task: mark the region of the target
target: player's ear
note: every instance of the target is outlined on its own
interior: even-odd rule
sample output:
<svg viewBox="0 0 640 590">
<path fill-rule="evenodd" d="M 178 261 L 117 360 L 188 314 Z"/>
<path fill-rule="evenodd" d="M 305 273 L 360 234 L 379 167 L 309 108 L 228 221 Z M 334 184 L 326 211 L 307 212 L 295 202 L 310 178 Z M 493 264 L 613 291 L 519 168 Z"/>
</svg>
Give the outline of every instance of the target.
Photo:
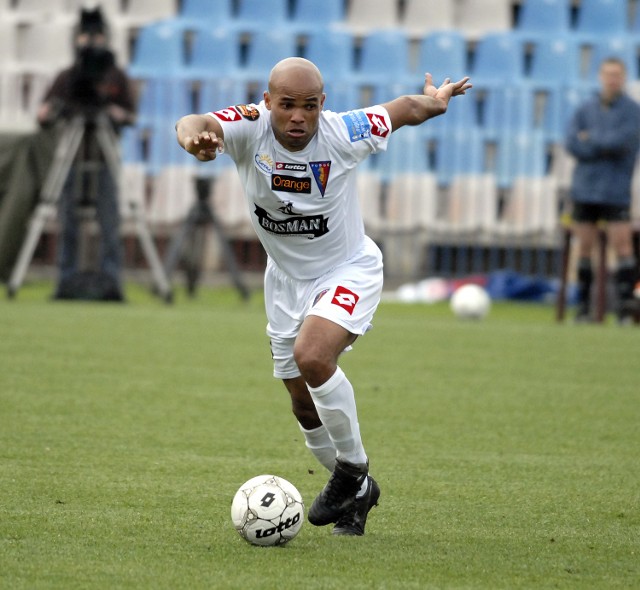
<svg viewBox="0 0 640 590">
<path fill-rule="evenodd" d="M 323 108 L 326 97 L 326 94 L 324 93 L 322 93 L 320 104 L 320 107 Z"/>
<path fill-rule="evenodd" d="M 271 110 L 271 100 L 270 95 L 268 91 L 265 91 L 263 95 L 264 100 L 266 108 L 269 110 Z"/>
</svg>

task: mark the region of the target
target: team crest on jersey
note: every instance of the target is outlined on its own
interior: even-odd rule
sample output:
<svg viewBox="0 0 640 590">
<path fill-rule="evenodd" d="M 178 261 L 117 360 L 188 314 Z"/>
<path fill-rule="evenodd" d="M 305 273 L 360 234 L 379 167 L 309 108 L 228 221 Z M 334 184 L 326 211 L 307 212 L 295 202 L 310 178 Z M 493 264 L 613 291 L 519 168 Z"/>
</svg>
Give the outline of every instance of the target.
<svg viewBox="0 0 640 590">
<path fill-rule="evenodd" d="M 367 117 L 364 111 L 359 110 L 355 111 L 350 111 L 341 116 L 347 128 L 351 142 L 360 141 L 371 137 L 371 126 Z"/>
<path fill-rule="evenodd" d="M 241 117 L 237 110 L 233 107 L 229 107 L 212 113 L 221 120 L 227 122 L 232 122 L 241 120 Z"/>
<path fill-rule="evenodd" d="M 259 170 L 265 174 L 270 175 L 273 171 L 273 161 L 269 154 L 259 154 L 261 153 L 255 155 L 255 162 Z"/>
<path fill-rule="evenodd" d="M 259 118 L 260 114 L 257 108 L 251 105 L 241 104 L 237 104 L 239 105 L 235 105 L 235 109 L 246 119 L 254 121 Z"/>
<path fill-rule="evenodd" d="M 331 161 L 321 161 L 317 162 L 309 162 L 309 165 L 312 171 L 317 185 L 319 189 L 322 196 L 324 196 L 329 177 L 329 174 L 331 165 Z"/>
<path fill-rule="evenodd" d="M 379 137 L 384 138 L 389 134 L 389 126 L 384 116 L 374 113 L 367 113 L 367 117 L 369 121 L 371 126 L 371 130 L 372 134 Z"/>
<path fill-rule="evenodd" d="M 346 310 L 351 316 L 359 299 L 357 294 L 345 287 L 338 286 L 335 291 L 331 303 L 336 305 Z"/>
</svg>

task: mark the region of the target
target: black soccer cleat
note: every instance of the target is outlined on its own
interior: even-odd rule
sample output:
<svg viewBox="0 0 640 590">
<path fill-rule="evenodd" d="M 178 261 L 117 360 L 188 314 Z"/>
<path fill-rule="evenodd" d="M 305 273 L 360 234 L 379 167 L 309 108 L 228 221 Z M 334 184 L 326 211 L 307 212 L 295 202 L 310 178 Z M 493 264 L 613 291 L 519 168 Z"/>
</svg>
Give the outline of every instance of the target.
<svg viewBox="0 0 640 590">
<path fill-rule="evenodd" d="M 308 512 L 308 521 L 315 526 L 322 526 L 332 523 L 336 523 L 340 518 L 351 510 L 356 500 L 356 495 L 368 474 L 368 464 L 354 464 L 337 459 L 334 470 L 328 482 L 322 491 L 315 499 Z"/>
<path fill-rule="evenodd" d="M 366 522 L 368 514 L 372 508 L 378 504 L 378 500 L 380 496 L 380 489 L 376 481 L 368 475 L 369 483 L 367 491 L 362 497 L 356 498 L 350 508 L 337 522 L 332 532 L 334 535 L 353 536 L 360 536 L 364 535 Z"/>
</svg>

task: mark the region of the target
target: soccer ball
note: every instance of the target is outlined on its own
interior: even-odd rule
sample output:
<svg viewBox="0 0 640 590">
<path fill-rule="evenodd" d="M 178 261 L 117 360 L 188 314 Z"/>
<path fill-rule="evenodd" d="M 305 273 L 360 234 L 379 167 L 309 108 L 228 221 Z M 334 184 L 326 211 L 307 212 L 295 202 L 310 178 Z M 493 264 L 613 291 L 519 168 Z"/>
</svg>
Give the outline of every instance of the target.
<svg viewBox="0 0 640 590">
<path fill-rule="evenodd" d="M 473 284 L 467 284 L 458 288 L 453 294 L 450 301 L 450 306 L 456 317 L 466 319 L 483 319 L 489 312 L 491 304 L 491 300 L 487 292 L 480 286 Z"/>
<path fill-rule="evenodd" d="M 282 545 L 295 537 L 301 529 L 304 518 L 304 507 L 302 497 L 294 485 L 281 477 L 270 475 L 260 475 L 250 479 L 239 488 L 233 499 L 231 510 L 231 516 L 234 526 L 239 534 L 247 541 L 252 544 L 262 546 Z"/>
</svg>

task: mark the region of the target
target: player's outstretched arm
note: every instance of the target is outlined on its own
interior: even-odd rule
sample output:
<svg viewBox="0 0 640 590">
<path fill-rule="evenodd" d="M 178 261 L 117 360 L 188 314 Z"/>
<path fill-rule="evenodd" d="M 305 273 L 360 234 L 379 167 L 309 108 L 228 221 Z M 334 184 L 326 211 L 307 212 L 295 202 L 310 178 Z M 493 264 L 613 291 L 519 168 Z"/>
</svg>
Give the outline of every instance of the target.
<svg viewBox="0 0 640 590">
<path fill-rule="evenodd" d="M 178 143 L 189 153 L 193 155 L 200 161 L 210 161 L 216 158 L 218 152 L 222 152 L 224 144 L 224 134 L 222 128 L 216 120 L 209 116 L 205 115 L 192 114 L 179 119 L 175 126 L 176 130 Z"/>
<path fill-rule="evenodd" d="M 431 118 L 445 113 L 450 99 L 455 96 L 464 95 L 468 89 L 472 88 L 469 78 L 465 77 L 457 82 L 452 82 L 447 78 L 438 88 L 433 84 L 431 74 L 427 73 L 425 77 L 425 82 L 422 95 L 407 95 L 399 97 L 383 105 L 389 114 L 393 130 L 397 130 L 405 125 L 418 125 Z"/>
</svg>

